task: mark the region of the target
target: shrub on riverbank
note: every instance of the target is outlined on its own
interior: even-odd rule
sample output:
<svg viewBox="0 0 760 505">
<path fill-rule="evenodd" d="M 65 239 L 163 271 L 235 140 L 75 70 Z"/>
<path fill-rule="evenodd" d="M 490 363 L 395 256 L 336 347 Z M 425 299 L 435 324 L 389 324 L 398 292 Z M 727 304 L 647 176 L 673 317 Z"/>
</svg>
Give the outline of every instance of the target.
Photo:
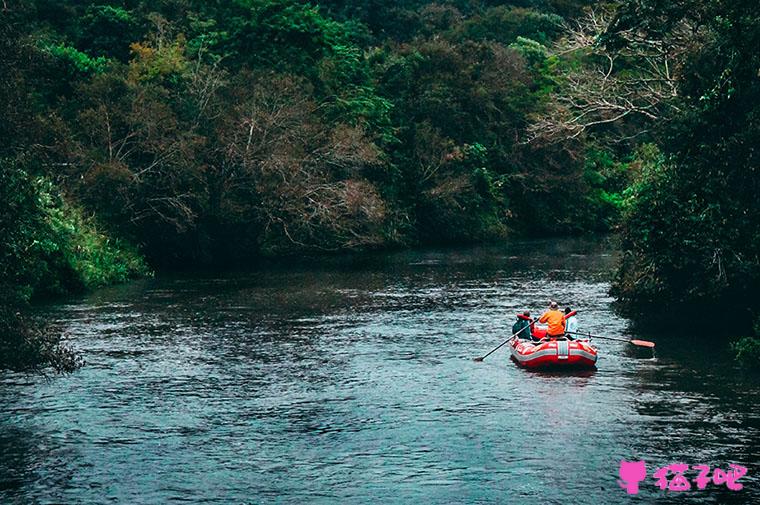
<svg viewBox="0 0 760 505">
<path fill-rule="evenodd" d="M 76 292 L 118 282 L 150 273 L 143 260 L 132 248 L 126 247 L 119 241 L 111 239 L 97 229 L 93 220 L 86 217 L 80 209 L 66 200 L 48 179 L 31 176 L 8 159 L 0 162 L 0 294 L 0 367 L 16 369 L 40 368 L 49 365 L 60 372 L 78 367 L 78 359 L 71 349 L 61 343 L 60 336 L 40 330 L 26 315 L 26 305 L 30 299 Z"/>
<path fill-rule="evenodd" d="M 81 209 L 67 201 L 49 180 L 43 177 L 33 177 L 7 160 L 0 164 L 0 231 L 4 239 L 0 247 L 0 281 L 12 283 L 24 298 L 29 299 L 78 292 L 124 281 L 149 274 L 147 266 L 134 248 L 108 236 L 99 230 L 93 219 L 86 217 Z"/>
<path fill-rule="evenodd" d="M 736 360 L 743 366 L 747 368 L 760 369 L 760 338 L 754 337 L 744 337 L 731 344 L 731 347 L 734 352 Z"/>
<path fill-rule="evenodd" d="M 677 111 L 665 126 L 659 143 L 664 155 L 651 163 L 634 186 L 623 222 L 623 259 L 614 287 L 614 294 L 628 306 L 651 317 L 651 311 L 687 310 L 689 320 L 704 319 L 722 326 L 732 316 L 736 326 L 750 327 L 751 315 L 760 312 L 757 289 L 760 284 L 760 215 L 757 140 L 760 136 L 760 80 L 757 75 L 760 8 L 756 2 L 705 2 L 690 6 L 681 3 L 665 17 L 660 17 L 655 2 L 628 2 L 619 15 L 616 27 L 622 34 L 642 30 L 642 36 L 667 36 L 671 29 L 677 36 L 679 27 L 693 23 L 700 25 L 703 35 L 682 57 L 678 80 Z M 740 349 L 747 350 L 753 345 L 745 341 Z"/>
<path fill-rule="evenodd" d="M 24 314 L 26 303 L 12 287 L 7 285 L 0 285 L 0 369 L 7 369 L 19 371 L 30 371 L 51 368 L 58 372 L 70 372 L 83 365 L 83 361 L 73 349 L 63 341 L 60 335 L 54 332 L 48 331 L 40 327 Z"/>
<path fill-rule="evenodd" d="M 743 367 L 753 369 L 760 369 L 760 317 L 756 317 L 753 328 L 754 330 L 754 336 L 750 337 L 744 337 L 732 343 L 731 348 L 735 354 L 735 358 Z"/>
</svg>

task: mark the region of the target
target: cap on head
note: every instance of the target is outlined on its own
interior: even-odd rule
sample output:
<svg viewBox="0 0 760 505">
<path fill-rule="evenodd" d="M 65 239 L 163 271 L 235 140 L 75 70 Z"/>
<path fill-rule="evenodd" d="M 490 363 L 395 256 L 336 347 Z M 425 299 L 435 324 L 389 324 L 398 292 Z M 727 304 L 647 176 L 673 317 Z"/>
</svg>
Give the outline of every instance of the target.
<svg viewBox="0 0 760 505">
<path fill-rule="evenodd" d="M 558 307 L 558 303 L 555 301 L 551 301 L 550 306 L 550 308 L 555 309 L 559 308 Z"/>
<path fill-rule="evenodd" d="M 530 312 L 529 311 L 525 311 L 523 314 L 524 316 L 528 316 L 528 317 L 530 316 Z"/>
</svg>

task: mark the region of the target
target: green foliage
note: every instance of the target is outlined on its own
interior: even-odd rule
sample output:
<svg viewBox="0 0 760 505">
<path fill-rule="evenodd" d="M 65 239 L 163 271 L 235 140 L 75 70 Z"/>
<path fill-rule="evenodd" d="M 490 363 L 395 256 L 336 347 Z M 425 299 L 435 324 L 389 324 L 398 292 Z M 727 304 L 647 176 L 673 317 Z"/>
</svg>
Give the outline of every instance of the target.
<svg viewBox="0 0 760 505">
<path fill-rule="evenodd" d="M 84 364 L 82 360 L 69 345 L 62 341 L 60 335 L 44 330 L 34 323 L 21 312 L 26 308 L 26 301 L 20 297 L 14 288 L 6 284 L 0 284 L 0 369 L 8 369 L 20 371 L 43 371 L 50 368 L 57 372 L 71 372 Z"/>
<path fill-rule="evenodd" d="M 540 12 L 534 10 L 517 7 L 497 6 L 486 10 L 480 15 L 468 20 L 461 25 L 462 37 L 473 40 L 490 40 L 509 45 L 520 38 L 532 39 L 542 44 L 552 41 L 562 30 L 563 18 L 557 15 Z"/>
<path fill-rule="evenodd" d="M 480 143 L 453 148 L 447 156 L 448 161 L 435 176 L 431 178 L 420 200 L 417 215 L 420 225 L 420 230 L 424 230 L 423 239 L 429 242 L 453 242 L 487 240 L 503 237 L 506 231 L 502 218 L 504 207 L 500 189 L 501 183 L 484 165 L 488 158 L 487 149 Z"/>
<path fill-rule="evenodd" d="M 757 3 L 711 1 L 693 5 L 682 2 L 674 3 L 666 18 L 649 10 L 652 2 L 630 3 L 620 16 L 620 27 L 643 26 L 644 30 L 665 34 L 682 20 L 705 19 L 704 34 L 701 43 L 690 47 L 680 84 L 683 95 L 680 112 L 668 125 L 659 142 L 665 155 L 651 160 L 631 191 L 623 225 L 624 256 L 614 288 L 616 296 L 639 310 L 655 307 L 660 310 L 689 304 L 699 315 L 724 310 L 738 313 L 740 326 L 749 320 L 745 315 L 760 309 L 756 291 L 760 281 L 760 207 L 756 203 L 760 190 L 760 178 L 756 174 L 758 163 L 756 139 L 760 137 L 760 82 L 756 76 L 760 61 L 756 48 L 760 40 L 760 7 Z"/>
<path fill-rule="evenodd" d="M 67 65 L 82 74 L 88 75 L 102 73 L 106 70 L 108 59 L 102 56 L 94 58 L 85 53 L 63 43 L 56 45 L 49 45 L 46 49 L 52 56 L 61 60 Z"/>
<path fill-rule="evenodd" d="M 645 156 L 644 152 L 646 148 L 635 153 L 631 159 L 626 161 L 619 161 L 611 151 L 603 149 L 591 148 L 586 154 L 583 177 L 587 187 L 586 201 L 589 206 L 583 211 L 589 222 L 584 227 L 603 231 L 612 229 L 617 225 L 624 207 L 625 200 L 624 192 L 628 191 L 637 170 L 642 161 L 640 156 Z"/>
<path fill-rule="evenodd" d="M 345 26 L 322 15 L 318 7 L 287 0 L 272 0 L 268 1 L 240 1 L 236 16 L 225 19 L 230 25 L 226 36 L 218 49 L 228 56 L 231 64 L 238 65 L 265 66 L 286 72 L 294 72 L 313 76 L 318 63 L 324 57 L 334 52 L 334 48 L 350 44 L 351 34 Z"/>
<path fill-rule="evenodd" d="M 743 366 L 747 368 L 760 369 L 760 338 L 754 337 L 744 337 L 730 344 L 735 355 L 735 359 Z"/>
<path fill-rule="evenodd" d="M 332 106 L 328 112 L 328 118 L 332 121 L 354 124 L 366 123 L 387 141 L 393 141 L 393 132 L 390 126 L 390 113 L 393 102 L 378 95 L 369 77 L 369 68 L 362 52 L 358 47 L 349 45 L 336 45 L 331 48 L 330 55 L 321 61 L 319 67 L 319 77 L 328 99 Z"/>
<path fill-rule="evenodd" d="M 181 81 L 186 78 L 189 67 L 189 63 L 185 54 L 185 38 L 181 36 L 175 40 L 168 43 L 161 41 L 156 47 L 140 43 L 133 43 L 130 47 L 133 57 L 130 61 L 129 78 L 134 81 L 153 82 L 164 82 L 169 85 L 181 85 Z"/>
<path fill-rule="evenodd" d="M 149 273 L 143 261 L 135 251 L 117 240 L 112 240 L 97 230 L 92 220 L 85 218 L 81 210 L 66 202 L 48 179 L 31 176 L 4 160 L 0 172 L 0 201 L 2 205 L 0 228 L 5 238 L 0 251 L 3 267 L 0 273 L 0 282 L 15 285 L 24 298 L 56 295 L 120 282 Z"/>
<path fill-rule="evenodd" d="M 539 42 L 529 38 L 521 36 L 518 36 L 515 41 L 508 46 L 522 55 L 530 66 L 535 66 L 543 63 L 547 58 L 547 48 Z"/>
<path fill-rule="evenodd" d="M 118 59 L 123 62 L 127 61 L 129 54 L 129 47 L 132 42 L 139 40 L 140 32 L 138 20 L 133 12 L 122 7 L 107 5 L 90 5 L 86 10 L 81 22 L 81 32 L 79 33 L 77 45 L 89 53 L 98 56 Z"/>
<path fill-rule="evenodd" d="M 11 9 L 20 32 L 1 40 L 20 54 L 13 61 L 25 61 L 25 40 L 54 41 L 34 73 L 17 63 L 6 65 L 14 85 L 1 90 L 9 96 L 24 94 L 24 108 L 7 108 L 15 125 L 36 125 L 12 136 L 13 148 L 35 146 L 39 161 L 35 172 L 56 183 L 75 205 L 51 203 L 49 239 L 38 244 L 49 279 L 70 272 L 65 284 L 98 284 L 126 276 L 110 272 L 109 264 L 130 264 L 104 253 L 103 240 L 75 238 L 65 230 L 93 228 L 95 221 L 134 243 L 155 263 L 246 261 L 261 253 L 379 247 L 400 243 L 485 240 L 505 235 L 507 228 L 553 233 L 611 229 L 616 225 L 632 161 L 625 155 L 584 138 L 546 145 L 525 142 L 530 123 L 550 106 L 550 95 L 559 87 L 568 63 L 551 55 L 565 17 L 579 14 L 583 2 L 568 0 L 506 4 L 498 2 L 448 2 L 437 4 L 411 0 L 389 4 L 376 1 L 241 0 L 233 2 L 97 3 L 66 2 L 37 4 Z"/>
<path fill-rule="evenodd" d="M 66 267 L 71 269 L 84 287 L 90 289 L 122 282 L 149 274 L 147 267 L 135 249 L 119 239 L 112 239 L 98 229 L 92 219 L 86 218 L 81 209 L 70 204 L 59 194 L 47 179 L 38 179 L 35 183 L 38 193 L 38 202 L 44 214 L 44 220 L 50 231 L 33 242 L 32 250 L 40 253 L 45 257 L 60 255 Z"/>
<path fill-rule="evenodd" d="M 119 241 L 111 240 L 96 229 L 92 220 L 85 218 L 81 210 L 65 201 L 49 180 L 42 177 L 32 177 L 10 160 L 1 160 L 0 165 L 0 235 L 4 238 L 0 244 L 0 368 L 19 370 L 37 370 L 50 367 L 59 372 L 71 371 L 82 365 L 82 361 L 70 347 L 62 342 L 60 335 L 40 328 L 25 313 L 28 299 L 62 294 L 124 281 L 139 275 L 149 274 L 144 262 L 136 252 Z"/>
</svg>

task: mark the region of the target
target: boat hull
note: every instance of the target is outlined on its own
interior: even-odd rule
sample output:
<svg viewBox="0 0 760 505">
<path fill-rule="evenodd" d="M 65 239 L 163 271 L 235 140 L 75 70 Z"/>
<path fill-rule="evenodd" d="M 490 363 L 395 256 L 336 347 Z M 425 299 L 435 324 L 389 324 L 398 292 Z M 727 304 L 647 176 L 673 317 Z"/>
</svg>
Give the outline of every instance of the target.
<svg viewBox="0 0 760 505">
<path fill-rule="evenodd" d="M 597 349 L 586 340 L 569 340 L 561 339 L 536 343 L 525 340 L 514 340 L 511 345 L 511 359 L 521 367 L 532 369 L 592 369 L 596 367 L 597 357 Z"/>
</svg>

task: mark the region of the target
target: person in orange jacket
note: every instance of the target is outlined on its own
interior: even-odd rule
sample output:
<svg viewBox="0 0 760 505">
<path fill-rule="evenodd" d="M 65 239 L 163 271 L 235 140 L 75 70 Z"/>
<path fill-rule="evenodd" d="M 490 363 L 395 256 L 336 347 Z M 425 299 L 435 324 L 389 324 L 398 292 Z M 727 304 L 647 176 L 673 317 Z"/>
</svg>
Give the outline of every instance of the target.
<svg viewBox="0 0 760 505">
<path fill-rule="evenodd" d="M 547 338 L 554 338 L 563 337 L 565 330 L 565 323 L 564 314 L 559 310 L 557 301 L 551 301 L 549 310 L 544 313 L 538 320 L 541 323 L 548 323 L 547 335 L 546 333 Z"/>
</svg>

